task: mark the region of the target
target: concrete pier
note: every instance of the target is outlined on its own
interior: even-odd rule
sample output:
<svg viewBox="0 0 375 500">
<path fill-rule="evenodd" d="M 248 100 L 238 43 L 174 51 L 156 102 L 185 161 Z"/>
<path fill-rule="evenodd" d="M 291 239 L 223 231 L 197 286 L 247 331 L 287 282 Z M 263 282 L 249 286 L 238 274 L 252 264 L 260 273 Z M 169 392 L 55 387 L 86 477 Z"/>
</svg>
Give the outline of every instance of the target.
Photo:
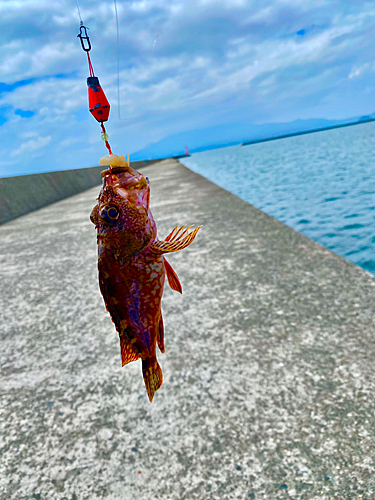
<svg viewBox="0 0 375 500">
<path fill-rule="evenodd" d="M 184 287 L 182 296 L 166 288 L 163 304 L 167 353 L 158 355 L 165 379 L 152 404 L 148 403 L 139 361 L 121 368 L 118 337 L 98 289 L 96 236 L 89 215 L 99 191 L 99 186 L 19 218 L 0 227 L 1 394 L 0 499 L 78 500 L 285 499 L 375 500 L 375 280 L 373 276 L 175 162 L 167 159 L 142 170 L 151 180 L 151 204 L 161 239 L 179 222 L 205 225 L 190 248 L 169 257 Z"/>
</svg>

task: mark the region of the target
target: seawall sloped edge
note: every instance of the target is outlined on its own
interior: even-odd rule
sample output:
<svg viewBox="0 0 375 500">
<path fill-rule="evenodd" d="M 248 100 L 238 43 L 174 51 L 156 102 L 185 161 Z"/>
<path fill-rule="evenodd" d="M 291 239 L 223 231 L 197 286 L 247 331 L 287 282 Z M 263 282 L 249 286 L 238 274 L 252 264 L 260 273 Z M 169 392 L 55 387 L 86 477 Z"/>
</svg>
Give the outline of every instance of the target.
<svg viewBox="0 0 375 500">
<path fill-rule="evenodd" d="M 0 178 L 0 225 L 33 211 L 91 188 L 101 183 L 100 172 L 105 169 L 105 165 L 87 168 L 68 170 Z M 131 166 L 136 169 L 140 169 L 158 162 L 160 160 L 152 160 L 148 161 L 142 161 L 132 162 Z"/>
</svg>

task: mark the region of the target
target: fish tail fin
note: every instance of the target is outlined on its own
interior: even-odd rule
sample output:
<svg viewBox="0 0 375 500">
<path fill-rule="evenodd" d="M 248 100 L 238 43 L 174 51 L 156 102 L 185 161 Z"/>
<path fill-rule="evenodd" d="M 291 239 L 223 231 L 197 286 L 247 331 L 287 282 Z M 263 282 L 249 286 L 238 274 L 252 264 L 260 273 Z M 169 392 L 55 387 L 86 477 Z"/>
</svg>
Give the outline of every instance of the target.
<svg viewBox="0 0 375 500">
<path fill-rule="evenodd" d="M 168 281 L 169 284 L 172 289 L 182 294 L 182 286 L 176 273 L 172 267 L 169 263 L 164 256 L 165 269 Z"/>
<path fill-rule="evenodd" d="M 145 384 L 147 392 L 150 402 L 152 402 L 155 393 L 161 386 L 163 381 L 163 377 L 161 368 L 155 356 L 142 360 L 142 370 Z"/>
<path fill-rule="evenodd" d="M 160 313 L 159 330 L 157 336 L 157 343 L 160 350 L 163 354 L 165 352 L 164 337 L 164 327 L 162 315 Z"/>
</svg>

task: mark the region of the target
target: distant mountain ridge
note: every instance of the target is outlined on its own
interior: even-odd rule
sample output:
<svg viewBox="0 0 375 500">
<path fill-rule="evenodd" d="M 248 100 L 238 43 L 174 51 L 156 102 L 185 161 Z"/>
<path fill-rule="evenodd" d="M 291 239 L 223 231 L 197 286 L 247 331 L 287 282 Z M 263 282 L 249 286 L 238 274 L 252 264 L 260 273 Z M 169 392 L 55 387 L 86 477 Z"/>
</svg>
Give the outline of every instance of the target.
<svg viewBox="0 0 375 500">
<path fill-rule="evenodd" d="M 247 124 L 242 122 L 215 126 L 202 129 L 198 129 L 184 132 L 167 137 L 155 143 L 151 143 L 144 148 L 130 155 L 133 161 L 140 160 L 146 160 L 176 156 L 185 155 L 185 146 L 189 146 L 189 152 L 192 153 L 254 141 L 259 141 L 284 135 L 304 132 L 327 127 L 334 127 L 340 125 L 371 120 L 375 118 L 375 112 L 369 115 L 343 120 L 311 119 L 304 120 L 299 119 L 292 122 L 263 124 L 259 125 L 255 124 Z"/>
</svg>

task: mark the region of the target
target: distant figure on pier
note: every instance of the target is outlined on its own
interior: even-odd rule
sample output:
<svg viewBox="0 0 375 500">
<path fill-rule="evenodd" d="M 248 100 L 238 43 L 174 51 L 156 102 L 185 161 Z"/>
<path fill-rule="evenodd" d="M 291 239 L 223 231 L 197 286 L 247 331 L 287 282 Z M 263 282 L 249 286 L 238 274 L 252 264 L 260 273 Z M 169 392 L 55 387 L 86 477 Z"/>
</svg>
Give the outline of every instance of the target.
<svg viewBox="0 0 375 500">
<path fill-rule="evenodd" d="M 185 146 L 185 156 L 190 156 L 188 146 Z"/>
</svg>

